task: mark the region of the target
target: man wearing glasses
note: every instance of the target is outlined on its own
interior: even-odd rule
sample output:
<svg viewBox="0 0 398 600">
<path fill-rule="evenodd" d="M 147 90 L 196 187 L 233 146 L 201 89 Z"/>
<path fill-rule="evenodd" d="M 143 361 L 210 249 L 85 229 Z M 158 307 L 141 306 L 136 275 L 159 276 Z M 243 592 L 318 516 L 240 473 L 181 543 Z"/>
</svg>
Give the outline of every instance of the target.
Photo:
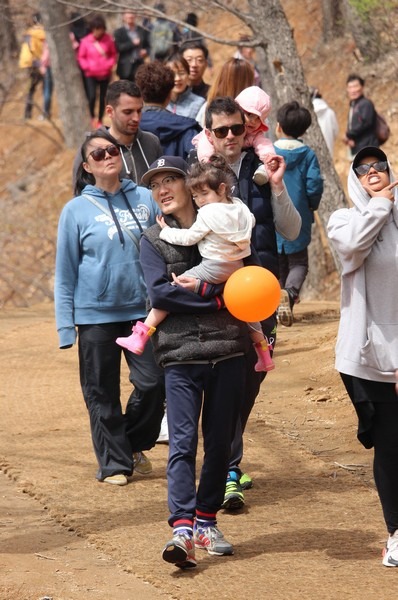
<svg viewBox="0 0 398 600">
<path fill-rule="evenodd" d="M 232 193 L 241 199 L 255 216 L 256 222 L 252 236 L 252 242 L 262 266 L 268 269 L 278 278 L 278 260 L 275 231 L 279 233 L 289 240 L 293 240 L 298 236 L 301 226 L 301 218 L 290 198 L 282 181 L 286 166 L 283 157 L 273 154 L 269 154 L 268 167 L 269 182 L 264 185 L 258 185 L 253 180 L 253 176 L 260 163 L 259 159 L 251 148 L 243 150 L 245 131 L 245 117 L 241 108 L 232 97 L 215 98 L 207 107 L 205 121 L 205 132 L 215 151 L 225 157 L 236 177 L 236 187 Z M 243 432 L 266 373 L 254 373 L 255 353 L 253 349 L 247 358 L 247 371 L 246 392 L 240 410 L 240 418 L 231 448 L 231 457 L 223 508 L 233 510 L 242 508 L 244 504 L 243 490 L 252 487 L 252 480 L 248 475 L 242 472 L 239 466 L 243 455 Z M 271 343 L 275 345 L 276 331 L 276 314 L 262 322 L 263 332 Z M 190 164 L 195 160 L 195 154 L 191 153 L 189 159 Z"/>
<path fill-rule="evenodd" d="M 181 47 L 180 51 L 183 57 L 189 63 L 189 76 L 190 86 L 193 93 L 206 99 L 210 85 L 204 82 L 203 77 L 205 71 L 208 65 L 208 50 L 207 48 L 200 39 L 185 42 Z"/>
</svg>

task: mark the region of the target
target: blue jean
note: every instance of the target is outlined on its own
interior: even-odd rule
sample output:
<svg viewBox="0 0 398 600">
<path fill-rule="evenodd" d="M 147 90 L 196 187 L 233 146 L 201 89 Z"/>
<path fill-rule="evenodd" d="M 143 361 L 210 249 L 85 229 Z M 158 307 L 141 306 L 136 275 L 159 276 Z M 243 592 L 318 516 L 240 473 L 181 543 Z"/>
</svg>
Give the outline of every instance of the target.
<svg viewBox="0 0 398 600">
<path fill-rule="evenodd" d="M 216 363 L 192 364 L 182 363 L 165 367 L 168 427 L 169 427 L 169 455 L 167 471 L 168 486 L 169 522 L 171 526 L 179 519 L 193 519 L 197 508 L 201 512 L 213 514 L 219 510 L 223 501 L 230 454 L 231 439 L 234 432 L 244 385 L 245 360 L 243 356 L 224 359 Z M 198 427 L 201 411 L 204 457 L 197 492 L 196 490 L 196 459 L 198 440 Z"/>
<path fill-rule="evenodd" d="M 43 92 L 44 102 L 43 111 L 45 117 L 51 117 L 51 107 L 53 88 L 53 79 L 52 74 L 51 67 L 48 67 L 44 75 L 43 80 Z"/>
</svg>

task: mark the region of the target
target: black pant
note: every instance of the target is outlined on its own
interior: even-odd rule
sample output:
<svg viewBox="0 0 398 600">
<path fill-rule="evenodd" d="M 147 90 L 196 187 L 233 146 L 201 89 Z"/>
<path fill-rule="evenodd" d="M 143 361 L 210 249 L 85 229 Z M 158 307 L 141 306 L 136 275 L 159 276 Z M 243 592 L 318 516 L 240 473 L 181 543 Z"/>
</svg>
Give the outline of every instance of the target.
<svg viewBox="0 0 398 600">
<path fill-rule="evenodd" d="M 380 500 L 387 529 L 390 534 L 394 533 L 398 528 L 398 398 L 396 403 L 375 403 L 375 414 L 373 422 L 372 433 L 374 444 L 374 463 L 373 468 L 375 481 Z"/>
<path fill-rule="evenodd" d="M 43 82 L 43 75 L 40 73 L 39 69 L 35 67 L 31 67 L 29 70 L 29 77 L 28 90 L 25 107 L 25 119 L 30 119 L 32 116 L 32 111 L 34 103 L 33 100 L 34 94 L 36 90 L 37 86 Z"/>
<path fill-rule="evenodd" d="M 91 77 L 86 77 L 86 82 L 85 87 L 89 105 L 90 116 L 93 118 L 95 117 L 95 107 L 97 92 L 97 87 L 99 87 L 99 96 L 98 119 L 101 122 L 105 111 L 105 99 L 107 90 L 109 83 L 108 79 L 103 80 L 99 80 L 95 78 Z"/>
<path fill-rule="evenodd" d="M 373 469 L 375 482 L 382 508 L 384 517 L 388 532 L 392 535 L 398 528 L 398 400 L 395 390 L 395 384 L 371 381 L 341 374 L 342 380 L 353 403 L 358 416 L 358 438 L 366 448 L 374 447 L 374 458 Z"/>
<path fill-rule="evenodd" d="M 231 453 L 229 469 L 235 471 L 241 476 L 241 472 L 239 466 L 243 456 L 243 434 L 251 412 L 260 389 L 261 384 L 266 376 L 266 372 L 255 372 L 254 367 L 257 361 L 257 356 L 253 346 L 246 356 L 246 367 L 245 372 L 246 380 L 246 384 L 240 407 L 239 416 L 231 446 Z M 274 348 L 276 341 L 276 317 L 273 315 L 261 323 L 264 334 Z"/>
<path fill-rule="evenodd" d="M 163 413 L 164 393 L 163 373 L 156 364 L 153 357 L 152 346 L 149 342 L 141 356 L 134 355 L 118 346 L 115 341 L 118 336 L 124 337 L 131 333 L 132 322 L 91 325 L 82 325 L 78 327 L 79 345 L 80 380 L 84 398 L 90 418 L 92 440 L 99 467 L 97 478 L 101 480 L 108 476 L 118 473 L 132 474 L 132 452 L 151 448 L 155 443 L 159 433 Z M 130 396 L 126 409 L 126 415 L 123 415 L 120 397 L 121 352 L 125 355 L 130 371 L 129 378 L 135 388 Z"/>
</svg>

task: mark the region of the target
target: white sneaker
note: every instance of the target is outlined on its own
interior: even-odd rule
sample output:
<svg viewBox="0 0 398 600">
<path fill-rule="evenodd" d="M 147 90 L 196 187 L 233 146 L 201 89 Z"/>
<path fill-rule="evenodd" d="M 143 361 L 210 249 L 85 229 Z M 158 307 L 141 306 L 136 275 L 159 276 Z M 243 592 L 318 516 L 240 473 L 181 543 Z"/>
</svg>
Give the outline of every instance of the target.
<svg viewBox="0 0 398 600">
<path fill-rule="evenodd" d="M 160 443 L 167 444 L 169 443 L 169 437 L 168 428 L 167 415 L 165 411 L 161 424 L 160 432 L 157 441 L 156 439 L 156 443 Z"/>
<path fill-rule="evenodd" d="M 290 304 L 290 299 L 287 290 L 283 289 L 281 291 L 281 297 L 279 306 L 277 310 L 277 317 L 280 324 L 286 327 L 292 326 L 293 322 L 293 315 L 292 310 Z"/>
<path fill-rule="evenodd" d="M 393 535 L 390 535 L 386 543 L 386 546 L 383 551 L 383 558 L 382 562 L 384 566 L 391 567 L 398 567 L 398 528 Z"/>
</svg>

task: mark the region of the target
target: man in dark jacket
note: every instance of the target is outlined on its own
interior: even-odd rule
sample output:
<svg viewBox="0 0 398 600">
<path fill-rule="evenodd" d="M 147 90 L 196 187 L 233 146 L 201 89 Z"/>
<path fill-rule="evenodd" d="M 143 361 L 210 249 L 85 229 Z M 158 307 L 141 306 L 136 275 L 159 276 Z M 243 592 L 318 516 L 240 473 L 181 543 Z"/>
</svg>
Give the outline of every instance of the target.
<svg viewBox="0 0 398 600">
<path fill-rule="evenodd" d="M 141 120 L 141 126 L 144 130 L 149 131 L 158 136 L 163 149 L 163 155 L 178 156 L 186 160 L 189 153 L 193 148 L 192 138 L 202 129 L 195 119 L 186 117 L 170 112 L 166 108 L 169 102 L 174 84 L 175 75 L 173 70 L 157 61 L 142 65 L 136 72 L 136 82 L 140 89 L 145 103 Z"/>
<path fill-rule="evenodd" d="M 270 154 L 269 161 L 273 161 L 273 168 L 269 171 L 269 183 L 259 186 L 253 180 L 253 175 L 261 162 L 252 150 L 243 150 L 245 128 L 240 126 L 245 123 L 244 113 L 238 104 L 231 98 L 216 98 L 208 106 L 206 112 L 206 134 L 214 149 L 225 157 L 236 177 L 236 187 L 233 194 L 241 199 L 255 216 L 256 222 L 252 235 L 252 243 L 258 255 L 262 266 L 268 269 L 278 278 L 278 257 L 275 231 L 277 231 L 287 239 L 295 239 L 300 232 L 301 218 L 294 206 L 283 183 L 283 176 L 285 169 L 284 158 Z M 266 373 L 255 373 L 254 366 L 256 359 L 254 349 L 247 357 L 247 371 L 246 388 L 240 409 L 240 417 L 231 448 L 230 468 L 227 481 L 223 509 L 238 509 L 244 505 L 244 496 L 242 490 L 242 483 L 245 489 L 252 486 L 251 478 L 242 472 L 239 466 L 243 455 L 243 432 Z M 276 314 L 262 322 L 262 328 L 270 343 L 275 344 L 276 332 Z M 188 162 L 195 160 L 192 152 Z"/>
<path fill-rule="evenodd" d="M 123 26 L 114 31 L 114 39 L 119 55 L 116 72 L 119 78 L 134 81 L 135 73 L 138 67 L 143 64 L 144 60 L 149 54 L 150 50 L 149 39 L 149 33 L 142 27 L 136 25 L 136 18 L 134 13 L 126 10 L 123 14 Z"/>
<path fill-rule="evenodd" d="M 364 96 L 364 89 L 365 81 L 358 75 L 354 74 L 350 74 L 347 79 L 347 94 L 350 102 L 347 129 L 344 140 L 350 150 L 350 158 L 352 158 L 363 148 L 368 146 L 379 147 L 379 142 L 376 133 L 376 112 L 373 103 Z"/>
</svg>

